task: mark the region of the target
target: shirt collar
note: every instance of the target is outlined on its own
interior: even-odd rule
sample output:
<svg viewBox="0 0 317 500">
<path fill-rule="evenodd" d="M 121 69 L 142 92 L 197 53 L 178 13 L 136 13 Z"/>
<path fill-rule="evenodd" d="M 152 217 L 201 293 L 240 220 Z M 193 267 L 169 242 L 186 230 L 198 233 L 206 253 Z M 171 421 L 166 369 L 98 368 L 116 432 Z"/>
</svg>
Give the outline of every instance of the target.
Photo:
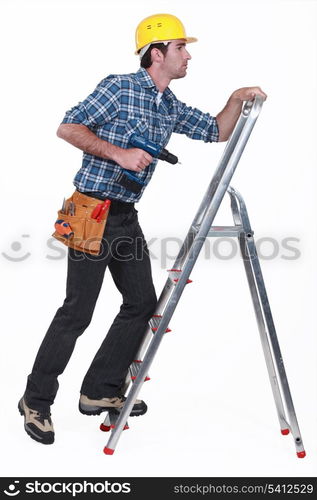
<svg viewBox="0 0 317 500">
<path fill-rule="evenodd" d="M 145 68 L 140 67 L 138 71 L 135 73 L 136 77 L 139 81 L 141 85 L 145 88 L 156 88 L 156 86 L 149 74 L 146 70 Z"/>
<path fill-rule="evenodd" d="M 158 91 L 154 82 L 145 68 L 140 67 L 138 71 L 134 74 L 139 81 L 143 88 L 150 88 L 154 89 Z M 163 96 L 167 97 L 167 98 L 171 99 L 173 98 L 173 94 L 171 90 L 170 90 L 168 86 L 163 92 Z"/>
</svg>

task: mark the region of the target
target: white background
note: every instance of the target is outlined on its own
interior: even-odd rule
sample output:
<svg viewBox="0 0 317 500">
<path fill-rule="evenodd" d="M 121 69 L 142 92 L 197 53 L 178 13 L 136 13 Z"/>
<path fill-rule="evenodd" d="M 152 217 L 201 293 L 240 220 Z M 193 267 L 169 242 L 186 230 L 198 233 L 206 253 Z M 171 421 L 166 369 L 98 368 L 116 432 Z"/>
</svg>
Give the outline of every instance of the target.
<svg viewBox="0 0 317 500">
<path fill-rule="evenodd" d="M 251 1 L 119 0 L 112 2 L 97 0 L 1 1 L 1 167 L 2 177 L 1 200 L 2 225 L 0 254 L 2 323 L 1 378 L 2 476 L 27 476 L 315 476 L 317 471 L 316 446 L 316 222 L 316 1 Z M 216 115 L 233 91 L 241 86 L 260 85 L 269 95 L 231 184 L 245 196 L 256 238 L 275 238 L 279 245 L 277 257 L 261 261 L 280 344 L 307 455 L 303 461 L 297 458 L 291 436 L 281 436 L 243 267 L 238 256 L 227 260 L 201 255 L 191 276 L 195 283 L 187 287 L 169 327 L 174 331 L 165 338 L 141 394 L 150 407 L 145 417 L 130 420 L 130 430 L 123 433 L 114 456 L 105 456 L 102 451 L 109 437 L 98 430 L 102 417 L 85 417 L 77 411 L 80 383 L 120 304 L 120 297 L 107 273 L 91 326 L 77 342 L 76 349 L 60 381 L 60 389 L 52 410 L 56 434 L 56 444 L 45 447 L 31 440 L 25 433 L 16 407 L 38 348 L 52 318 L 65 296 L 66 258 L 55 259 L 63 252 L 46 247 L 61 200 L 73 192 L 72 180 L 81 163 L 81 152 L 58 139 L 55 132 L 67 109 L 86 97 L 107 74 L 133 72 L 139 67 L 134 51 L 134 29 L 141 19 L 156 12 L 170 12 L 181 18 L 189 36 L 197 36 L 200 42 L 187 46 L 192 55 L 187 77 L 170 85 L 180 100 Z M 158 294 L 165 282 L 166 272 L 174 260 L 163 261 L 162 238 L 184 237 L 223 150 L 225 144 L 206 144 L 174 135 L 167 148 L 178 156 L 183 165 L 171 166 L 161 162 L 137 209 L 147 239 L 158 238 L 153 244 L 153 277 Z M 292 251 L 282 248 L 282 239 L 288 237 L 298 238 L 299 259 L 289 260 Z M 223 225 L 232 223 L 227 199 L 216 222 Z M 261 246 L 262 253 L 271 256 L 272 245 Z M 169 254 L 176 253 L 175 245 L 168 246 Z"/>
</svg>

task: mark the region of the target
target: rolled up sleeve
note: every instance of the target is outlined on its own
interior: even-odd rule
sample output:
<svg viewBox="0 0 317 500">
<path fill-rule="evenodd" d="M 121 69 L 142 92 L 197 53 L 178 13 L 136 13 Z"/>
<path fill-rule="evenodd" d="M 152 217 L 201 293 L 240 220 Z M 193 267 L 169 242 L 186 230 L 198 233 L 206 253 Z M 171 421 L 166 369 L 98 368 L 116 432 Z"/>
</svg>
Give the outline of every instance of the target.
<svg viewBox="0 0 317 500">
<path fill-rule="evenodd" d="M 190 107 L 178 100 L 179 110 L 177 120 L 173 131 L 176 133 L 184 134 L 192 139 L 201 140 L 205 142 L 217 142 L 219 139 L 219 132 L 216 118 L 207 113 L 205 113 L 196 108 Z"/>
<path fill-rule="evenodd" d="M 82 124 L 91 129 L 101 126 L 115 118 L 118 113 L 120 102 L 120 83 L 117 79 L 108 77 L 100 82 L 94 91 L 83 101 L 66 112 L 65 116 L 62 123 Z"/>
</svg>

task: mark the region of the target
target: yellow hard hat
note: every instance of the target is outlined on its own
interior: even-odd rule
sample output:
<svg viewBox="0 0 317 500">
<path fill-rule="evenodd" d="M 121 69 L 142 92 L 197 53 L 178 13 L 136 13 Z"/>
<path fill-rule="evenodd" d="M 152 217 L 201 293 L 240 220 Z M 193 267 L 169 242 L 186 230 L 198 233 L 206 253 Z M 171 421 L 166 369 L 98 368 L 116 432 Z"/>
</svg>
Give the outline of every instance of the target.
<svg viewBox="0 0 317 500">
<path fill-rule="evenodd" d="M 176 16 L 169 14 L 156 14 L 147 17 L 140 22 L 136 29 L 135 37 L 136 45 L 136 55 L 144 47 L 149 44 L 178 39 L 185 39 L 187 43 L 195 42 L 198 38 L 187 37 L 182 23 Z"/>
</svg>

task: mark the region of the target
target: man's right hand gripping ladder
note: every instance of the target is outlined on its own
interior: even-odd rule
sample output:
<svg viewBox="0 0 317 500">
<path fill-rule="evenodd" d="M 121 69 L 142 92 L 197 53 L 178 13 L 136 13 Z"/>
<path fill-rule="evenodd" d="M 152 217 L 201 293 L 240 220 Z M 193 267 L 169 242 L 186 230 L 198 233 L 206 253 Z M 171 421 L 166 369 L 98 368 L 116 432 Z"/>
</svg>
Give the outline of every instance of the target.
<svg viewBox="0 0 317 500">
<path fill-rule="evenodd" d="M 235 127 L 231 135 L 209 186 L 173 266 L 168 272 L 168 277 L 157 304 L 155 313 L 151 319 L 135 361 L 131 365 L 125 388 L 127 397 L 119 415 L 107 414 L 105 421 L 100 427 L 103 431 L 112 431 L 103 453 L 112 455 L 123 430 L 128 427 L 127 420 L 144 381 L 148 379 L 149 368 L 156 354 L 165 333 L 169 331 L 168 326 L 186 284 L 190 282 L 189 277 L 206 238 L 220 236 L 237 237 L 241 252 L 252 299 L 270 381 L 277 410 L 282 435 L 292 433 L 298 458 L 303 458 L 305 453 L 288 383 L 283 361 L 276 333 L 250 223 L 244 201 L 240 194 L 229 185 L 235 170 L 263 105 L 263 99 L 257 96 L 254 100 L 245 103 Z M 213 227 L 212 224 L 226 191 L 230 197 L 234 225 Z"/>
</svg>

